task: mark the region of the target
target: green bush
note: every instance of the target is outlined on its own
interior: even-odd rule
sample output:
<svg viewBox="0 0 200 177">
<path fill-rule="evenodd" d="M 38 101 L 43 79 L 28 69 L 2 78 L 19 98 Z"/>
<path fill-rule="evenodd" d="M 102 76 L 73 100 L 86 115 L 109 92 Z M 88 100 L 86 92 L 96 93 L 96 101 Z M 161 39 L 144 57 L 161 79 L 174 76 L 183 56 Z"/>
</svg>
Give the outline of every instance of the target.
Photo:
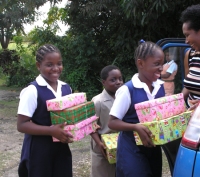
<svg viewBox="0 0 200 177">
<path fill-rule="evenodd" d="M 34 80 L 38 72 L 35 65 L 35 61 L 34 57 L 31 52 L 28 48 L 23 46 L 23 41 L 21 36 L 16 36 L 15 38 L 14 36 L 14 41 L 16 44 L 16 50 L 2 50 L 0 53 L 0 65 L 2 69 L 3 74 L 6 76 L 6 84 L 7 86 L 11 86 L 24 87 L 25 86 L 33 80 Z"/>
</svg>

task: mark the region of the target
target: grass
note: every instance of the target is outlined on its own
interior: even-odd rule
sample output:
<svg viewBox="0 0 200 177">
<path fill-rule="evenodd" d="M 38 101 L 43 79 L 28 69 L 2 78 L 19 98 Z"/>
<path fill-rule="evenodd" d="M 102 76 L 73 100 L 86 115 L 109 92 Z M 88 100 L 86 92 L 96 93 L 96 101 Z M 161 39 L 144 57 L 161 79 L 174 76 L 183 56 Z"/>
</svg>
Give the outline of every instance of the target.
<svg viewBox="0 0 200 177">
<path fill-rule="evenodd" d="M 17 87 L 13 86 L 7 86 L 6 83 L 6 76 L 2 74 L 0 74 L 0 90 L 11 91 L 20 91 L 22 88 Z M 1 69 L 0 71 L 1 73 Z"/>
<path fill-rule="evenodd" d="M 16 48 L 16 43 L 12 42 L 10 42 L 8 46 L 8 49 L 11 50 L 15 50 Z M 23 46 L 26 47 L 28 47 L 29 42 L 28 44 L 28 42 L 23 42 Z M 0 48 L 1 49 L 2 49 L 1 45 Z"/>
</svg>

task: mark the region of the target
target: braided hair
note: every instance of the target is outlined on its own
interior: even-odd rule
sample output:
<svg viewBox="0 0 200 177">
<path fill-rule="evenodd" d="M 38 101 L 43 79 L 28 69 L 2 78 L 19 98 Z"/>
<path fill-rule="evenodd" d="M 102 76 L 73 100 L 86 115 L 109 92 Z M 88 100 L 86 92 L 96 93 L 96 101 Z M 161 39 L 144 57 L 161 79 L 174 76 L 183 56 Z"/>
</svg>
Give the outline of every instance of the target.
<svg viewBox="0 0 200 177">
<path fill-rule="evenodd" d="M 156 44 L 152 42 L 148 41 L 146 42 L 144 42 L 140 43 L 138 47 L 136 48 L 134 56 L 135 60 L 135 64 L 137 65 L 137 60 L 139 59 L 146 60 L 148 56 L 149 57 L 150 57 L 154 56 L 157 50 L 161 50 L 162 52 L 162 49 Z"/>
<path fill-rule="evenodd" d="M 110 71 L 115 70 L 119 70 L 120 72 L 120 70 L 117 66 L 113 65 L 107 65 L 109 66 L 105 66 L 101 71 L 101 72 L 100 76 L 102 80 L 106 80 L 108 77 Z"/>
<path fill-rule="evenodd" d="M 59 49 L 53 45 L 51 44 L 46 44 L 42 46 L 37 50 L 36 55 L 36 61 L 40 63 L 44 58 L 46 55 L 47 54 L 52 53 L 56 52 L 54 53 L 58 53 L 61 54 Z"/>
</svg>

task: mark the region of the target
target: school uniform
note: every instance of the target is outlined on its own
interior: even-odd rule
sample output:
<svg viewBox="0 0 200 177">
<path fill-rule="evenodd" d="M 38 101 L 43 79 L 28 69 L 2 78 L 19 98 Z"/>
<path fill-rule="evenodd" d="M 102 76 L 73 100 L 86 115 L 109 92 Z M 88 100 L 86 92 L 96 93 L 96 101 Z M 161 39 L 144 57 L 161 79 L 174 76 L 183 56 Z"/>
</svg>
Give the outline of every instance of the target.
<svg viewBox="0 0 200 177">
<path fill-rule="evenodd" d="M 60 142 L 53 142 L 51 136 L 33 135 L 25 134 L 21 155 L 21 159 L 18 170 L 19 177 L 72 177 L 72 159 L 71 152 L 68 145 Z M 46 104 L 46 100 L 52 99 L 56 97 L 60 97 L 71 93 L 71 89 L 69 85 L 61 81 L 58 81 L 57 93 L 55 92 L 49 84 L 45 81 L 40 74 L 36 79 L 36 81 L 34 81 L 20 93 L 20 101 L 18 109 L 18 114 L 24 115 L 30 117 L 31 121 L 36 124 L 46 126 L 51 126 L 50 113 L 47 109 Z"/>
<path fill-rule="evenodd" d="M 97 131 L 99 135 L 109 133 L 115 132 L 114 131 L 108 128 L 109 113 L 114 101 L 114 98 L 109 95 L 105 89 L 104 89 L 101 94 L 98 95 L 93 98 L 92 101 L 94 102 L 95 106 L 96 115 L 99 117 L 98 124 L 101 128 Z M 91 137 L 91 161 L 92 159 L 91 166 L 91 177 L 115 177 L 115 165 L 113 164 L 109 164 L 108 160 L 103 156 L 97 145 L 93 139 Z"/>
<path fill-rule="evenodd" d="M 175 64 L 174 60 L 171 60 L 171 61 L 163 65 L 163 70 L 161 74 L 161 75 L 163 74 L 170 73 L 170 76 L 168 78 L 164 78 L 162 79 L 164 82 L 165 96 L 168 96 L 174 94 L 175 85 L 174 82 L 175 77 L 177 73 L 177 67 L 178 69 L 176 62 Z"/>
<path fill-rule="evenodd" d="M 116 173 L 117 177 L 162 177 L 162 158 L 161 147 L 159 146 L 154 147 L 150 148 L 142 146 L 137 146 L 134 138 L 133 131 L 121 131 L 118 140 L 117 154 Z M 151 94 L 148 87 L 145 83 L 140 81 L 136 73 L 131 80 L 118 89 L 116 93 L 116 97 L 110 112 L 110 115 L 114 116 L 123 121 L 134 124 L 139 123 L 139 122 L 134 105 L 138 103 L 156 98 L 163 97 L 165 94 L 163 85 L 163 81 L 158 80 L 152 84 L 154 88 Z"/>
</svg>

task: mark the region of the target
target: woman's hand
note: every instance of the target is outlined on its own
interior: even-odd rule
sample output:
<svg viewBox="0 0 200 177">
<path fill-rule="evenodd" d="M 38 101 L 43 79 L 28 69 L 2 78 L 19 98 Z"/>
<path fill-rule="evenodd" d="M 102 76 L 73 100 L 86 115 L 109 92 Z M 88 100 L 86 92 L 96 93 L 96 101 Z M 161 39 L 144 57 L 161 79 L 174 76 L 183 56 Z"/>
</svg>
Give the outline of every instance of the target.
<svg viewBox="0 0 200 177">
<path fill-rule="evenodd" d="M 144 146 L 149 147 L 155 147 L 155 145 L 153 143 L 151 138 L 152 134 L 150 130 L 146 127 L 144 125 L 136 124 L 137 126 L 136 130 L 139 135 L 142 142 Z"/>
<path fill-rule="evenodd" d="M 190 105 L 193 105 L 187 110 L 189 111 L 193 111 L 191 110 L 197 109 L 195 108 L 199 105 L 200 101 L 200 100 L 189 100 Z"/>
<path fill-rule="evenodd" d="M 64 126 L 66 126 L 66 123 L 62 123 L 64 124 L 60 124 L 51 126 L 51 132 L 52 136 L 56 138 L 62 142 L 63 143 L 71 143 L 73 142 L 72 138 L 74 137 L 71 135 L 72 134 L 63 130 Z"/>
</svg>

